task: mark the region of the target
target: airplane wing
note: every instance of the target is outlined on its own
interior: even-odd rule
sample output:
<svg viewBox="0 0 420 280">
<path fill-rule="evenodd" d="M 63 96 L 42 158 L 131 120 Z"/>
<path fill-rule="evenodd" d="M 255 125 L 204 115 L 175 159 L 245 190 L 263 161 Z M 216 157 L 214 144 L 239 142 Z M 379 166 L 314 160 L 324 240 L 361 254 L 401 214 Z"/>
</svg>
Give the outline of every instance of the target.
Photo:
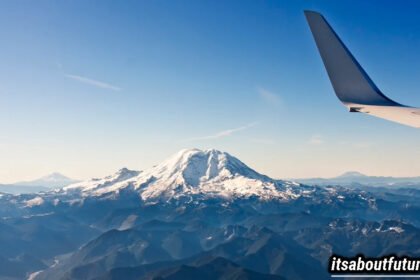
<svg viewBox="0 0 420 280">
<path fill-rule="evenodd" d="M 334 90 L 337 96 L 344 105 L 348 108 L 350 112 L 361 112 L 391 121 L 410 126 L 420 128 L 420 108 L 409 107 L 398 103 L 385 96 L 377 87 L 331 27 L 322 15 L 316 12 L 310 11 L 305 11 L 305 15 L 331 82 Z"/>
</svg>

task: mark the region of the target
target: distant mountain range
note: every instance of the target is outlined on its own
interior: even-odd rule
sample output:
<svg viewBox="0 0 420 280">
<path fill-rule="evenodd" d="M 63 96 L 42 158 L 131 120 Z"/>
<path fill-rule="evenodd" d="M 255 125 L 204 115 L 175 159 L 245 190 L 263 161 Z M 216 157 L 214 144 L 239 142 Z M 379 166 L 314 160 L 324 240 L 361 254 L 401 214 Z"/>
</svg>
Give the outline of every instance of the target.
<svg viewBox="0 0 420 280">
<path fill-rule="evenodd" d="M 369 189 L 337 186 L 312 186 L 285 180 L 276 180 L 255 171 L 230 154 L 215 150 L 188 149 L 179 152 L 163 162 L 144 171 L 134 171 L 124 168 L 107 177 L 75 183 L 62 188 L 39 193 L 23 194 L 0 194 L 0 279 L 128 279 L 329 279 L 326 265 L 332 253 L 344 256 L 353 256 L 361 253 L 374 257 L 398 253 L 403 255 L 416 256 L 420 254 L 420 190 L 413 188 L 384 189 L 375 187 L 374 192 Z"/>
<path fill-rule="evenodd" d="M 420 188 L 420 176 L 416 177 L 396 177 L 374 176 L 370 176 L 354 171 L 350 171 L 352 172 L 347 172 L 339 176 L 331 178 L 319 178 L 297 179 L 290 179 L 303 184 L 314 185 L 326 186 L 331 185 L 336 185 L 350 187 L 359 187 L 363 186 L 370 187 L 400 188 L 409 187 L 416 187 Z"/>
<path fill-rule="evenodd" d="M 48 175 L 32 181 L 26 181 L 18 182 L 11 184 L 0 184 L 0 192 L 15 194 L 26 193 L 34 193 L 42 191 L 46 191 L 50 190 L 54 188 L 61 188 L 78 181 L 69 178 L 57 172 L 55 172 Z"/>
</svg>

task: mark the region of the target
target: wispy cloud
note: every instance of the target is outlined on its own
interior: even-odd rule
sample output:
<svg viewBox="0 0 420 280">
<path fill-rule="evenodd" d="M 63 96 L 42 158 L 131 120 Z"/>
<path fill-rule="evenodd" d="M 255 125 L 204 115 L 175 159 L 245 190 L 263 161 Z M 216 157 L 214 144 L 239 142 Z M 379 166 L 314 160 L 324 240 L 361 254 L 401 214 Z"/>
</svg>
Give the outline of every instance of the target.
<svg viewBox="0 0 420 280">
<path fill-rule="evenodd" d="M 193 141 L 204 140 L 217 139 L 229 136 L 240 131 L 242 131 L 248 129 L 257 125 L 257 122 L 253 122 L 246 125 L 239 127 L 231 129 L 224 130 L 211 135 L 204 136 L 200 137 L 191 138 L 186 140 L 187 141 Z"/>
<path fill-rule="evenodd" d="M 273 92 L 261 87 L 258 87 L 257 90 L 258 93 L 261 98 L 267 102 L 274 105 L 280 105 L 282 102 L 281 98 L 276 94 L 274 93 Z"/>
<path fill-rule="evenodd" d="M 65 74 L 65 77 L 72 79 L 79 82 L 94 86 L 99 88 L 116 91 L 120 91 L 122 89 L 121 88 L 111 84 L 104 82 L 81 76 L 77 75 L 69 74 Z"/>
<path fill-rule="evenodd" d="M 325 143 L 325 142 L 324 138 L 320 135 L 318 134 L 314 134 L 316 135 L 312 135 L 308 142 L 309 144 L 314 145 L 321 145 Z"/>
</svg>

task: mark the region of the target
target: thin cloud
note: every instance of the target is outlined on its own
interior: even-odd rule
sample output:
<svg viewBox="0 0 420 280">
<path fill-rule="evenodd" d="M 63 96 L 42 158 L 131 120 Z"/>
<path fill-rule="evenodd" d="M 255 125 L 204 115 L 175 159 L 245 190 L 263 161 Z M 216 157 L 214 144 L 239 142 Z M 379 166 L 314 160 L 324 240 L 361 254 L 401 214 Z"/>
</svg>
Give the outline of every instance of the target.
<svg viewBox="0 0 420 280">
<path fill-rule="evenodd" d="M 109 90 L 118 91 L 123 90 L 119 87 L 115 86 L 108 83 L 96 80 L 81 76 L 77 75 L 69 74 L 65 74 L 65 77 L 72 79 L 79 82 L 94 86 L 100 88 Z"/>
<path fill-rule="evenodd" d="M 254 122 L 243 126 L 231 129 L 224 130 L 211 135 L 193 138 L 188 139 L 185 141 L 193 141 L 204 140 L 217 139 L 227 137 L 235 133 L 254 127 L 258 123 Z"/>
<path fill-rule="evenodd" d="M 312 136 L 311 137 L 308 142 L 309 144 L 314 145 L 321 145 L 325 143 L 325 141 L 321 135 L 317 134 Z"/>
<path fill-rule="evenodd" d="M 267 102 L 271 104 L 278 105 L 280 105 L 282 102 L 279 96 L 271 91 L 261 87 L 258 87 L 257 90 L 258 93 L 261 98 Z"/>
</svg>

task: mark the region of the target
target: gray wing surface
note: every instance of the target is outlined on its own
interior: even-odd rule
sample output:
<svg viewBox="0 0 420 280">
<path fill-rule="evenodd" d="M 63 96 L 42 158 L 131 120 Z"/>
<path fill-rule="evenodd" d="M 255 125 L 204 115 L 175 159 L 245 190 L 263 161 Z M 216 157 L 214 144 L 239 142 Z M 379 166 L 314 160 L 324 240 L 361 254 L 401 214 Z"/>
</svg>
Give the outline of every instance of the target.
<svg viewBox="0 0 420 280">
<path fill-rule="evenodd" d="M 383 94 L 373 82 L 322 15 L 316 12 L 310 11 L 305 11 L 305 15 L 331 82 L 334 90 L 340 101 L 348 108 L 350 112 L 361 112 L 392 121 L 414 127 L 420 128 L 420 109 L 402 105 L 392 100 Z"/>
</svg>

